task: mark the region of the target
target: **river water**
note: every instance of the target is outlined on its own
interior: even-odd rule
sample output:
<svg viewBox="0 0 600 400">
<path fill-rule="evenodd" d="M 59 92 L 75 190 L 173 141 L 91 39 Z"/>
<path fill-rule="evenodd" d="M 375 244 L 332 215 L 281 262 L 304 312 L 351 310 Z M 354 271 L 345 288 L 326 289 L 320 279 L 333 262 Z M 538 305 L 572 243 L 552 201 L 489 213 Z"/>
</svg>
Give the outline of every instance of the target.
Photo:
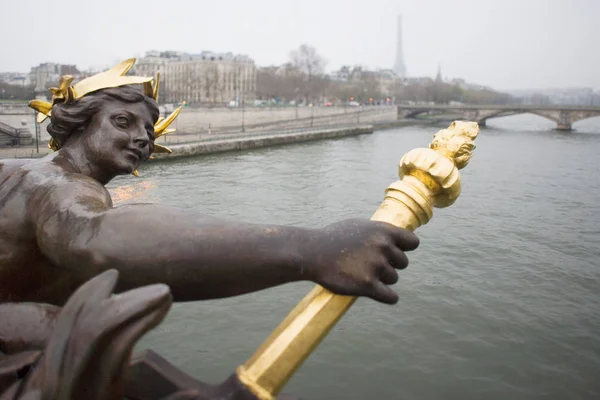
<svg viewBox="0 0 600 400">
<path fill-rule="evenodd" d="M 398 305 L 388 306 L 360 298 L 285 387 L 285 391 L 310 399 L 585 399 L 600 398 L 600 118 L 575 123 L 576 132 L 554 133 L 552 123 L 531 115 L 492 119 L 480 133 L 473 159 L 463 173 L 463 191 L 456 204 L 446 209 L 435 209 L 433 220 L 417 231 L 422 245 L 410 255 L 410 265 L 394 288 L 401 294 Z M 397 164 L 402 155 L 413 148 L 426 146 L 438 127 L 410 127 L 355 137 L 203 157 L 176 162 L 150 163 L 141 169 L 141 178 L 121 177 L 109 185 L 116 202 L 158 202 L 243 221 L 316 227 L 349 217 L 369 217 L 381 202 L 384 190 L 397 176 Z M 151 347 L 191 375 L 210 382 L 222 381 L 247 359 L 313 285 L 301 282 L 235 298 L 175 305 L 164 323 L 141 340 L 139 348 Z"/>
</svg>

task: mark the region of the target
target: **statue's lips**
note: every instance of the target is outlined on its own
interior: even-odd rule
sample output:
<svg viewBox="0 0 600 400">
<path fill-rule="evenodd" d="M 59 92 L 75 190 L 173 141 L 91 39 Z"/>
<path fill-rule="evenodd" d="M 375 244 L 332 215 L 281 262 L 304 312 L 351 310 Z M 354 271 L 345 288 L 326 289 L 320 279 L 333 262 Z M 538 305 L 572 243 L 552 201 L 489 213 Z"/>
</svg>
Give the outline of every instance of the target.
<svg viewBox="0 0 600 400">
<path fill-rule="evenodd" d="M 133 156 L 137 158 L 138 160 L 142 158 L 142 152 L 136 149 L 126 148 L 124 149 L 125 153 L 126 153 Z"/>
</svg>

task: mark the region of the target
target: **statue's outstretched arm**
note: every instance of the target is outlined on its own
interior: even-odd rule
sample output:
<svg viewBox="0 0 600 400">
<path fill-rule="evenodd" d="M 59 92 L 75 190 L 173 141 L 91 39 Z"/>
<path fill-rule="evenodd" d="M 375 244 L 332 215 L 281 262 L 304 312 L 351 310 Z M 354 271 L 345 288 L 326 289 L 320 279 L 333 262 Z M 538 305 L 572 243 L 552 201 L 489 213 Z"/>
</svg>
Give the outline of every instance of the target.
<svg viewBox="0 0 600 400">
<path fill-rule="evenodd" d="M 100 272 L 112 268 L 118 269 L 121 277 L 119 291 L 158 282 L 170 285 L 175 301 L 185 301 L 232 296 L 304 279 L 312 279 L 303 263 L 301 246 L 310 238 L 311 231 L 303 228 L 246 224 L 209 217 L 190 210 L 184 210 L 156 204 L 134 204 L 113 208 L 106 190 L 101 186 L 84 179 L 73 178 L 40 191 L 29 204 L 40 250 L 58 267 L 73 271 L 83 283 Z"/>
<path fill-rule="evenodd" d="M 420 242 L 413 233 L 384 222 L 350 219 L 318 229 L 241 223 L 211 217 L 192 211 L 154 204 L 133 204 L 113 208 L 110 197 L 105 188 L 89 178 L 69 175 L 53 182 L 51 186 L 31 196 L 28 205 L 40 249 L 57 267 L 68 269 L 83 283 L 102 271 L 113 268 L 119 270 L 121 278 L 120 290 L 156 283 L 164 283 L 170 286 L 175 301 L 188 301 L 233 296 L 301 280 L 310 280 L 338 294 L 370 297 L 378 301 L 392 304 L 398 301 L 398 295 L 388 286 L 398 282 L 397 270 L 405 268 L 409 262 L 404 251 L 414 250 Z"/>
</svg>

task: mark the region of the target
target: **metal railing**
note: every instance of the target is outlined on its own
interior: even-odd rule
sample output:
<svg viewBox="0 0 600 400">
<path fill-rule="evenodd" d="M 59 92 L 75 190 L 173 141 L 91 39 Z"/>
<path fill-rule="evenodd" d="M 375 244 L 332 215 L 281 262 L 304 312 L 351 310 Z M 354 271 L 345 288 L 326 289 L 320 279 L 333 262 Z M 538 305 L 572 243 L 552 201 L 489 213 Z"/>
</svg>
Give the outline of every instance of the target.
<svg viewBox="0 0 600 400">
<path fill-rule="evenodd" d="M 11 136 L 16 137 L 18 136 L 18 132 L 17 129 L 7 124 L 0 122 L 0 132 L 4 133 Z"/>
</svg>

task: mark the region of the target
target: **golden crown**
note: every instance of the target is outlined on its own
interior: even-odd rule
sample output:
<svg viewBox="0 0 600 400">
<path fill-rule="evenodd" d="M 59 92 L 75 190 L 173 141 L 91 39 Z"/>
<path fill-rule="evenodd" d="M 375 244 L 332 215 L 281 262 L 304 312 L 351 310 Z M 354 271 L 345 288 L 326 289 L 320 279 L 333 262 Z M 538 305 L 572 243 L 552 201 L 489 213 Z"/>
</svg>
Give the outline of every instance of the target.
<svg viewBox="0 0 600 400">
<path fill-rule="evenodd" d="M 124 76 L 136 62 L 136 58 L 130 58 L 110 69 L 84 79 L 75 84 L 71 85 L 74 77 L 70 75 L 61 76 L 58 87 L 49 88 L 52 95 L 51 103 L 35 99 L 30 102 L 28 106 L 38 111 L 37 120 L 39 124 L 51 115 L 52 106 L 60 102 L 69 103 L 80 99 L 90 93 L 103 89 L 118 87 L 128 85 L 143 84 L 144 94 L 158 101 L 160 78 L 160 73 L 157 74 L 156 81 L 153 86 L 154 77 Z M 164 135 L 175 131 L 175 129 L 168 129 L 169 125 L 175 120 L 181 110 L 182 106 L 175 109 L 167 118 L 159 117 L 154 126 L 155 140 Z M 154 153 L 171 153 L 170 148 L 154 143 Z M 55 151 L 59 150 L 59 144 L 52 138 L 48 143 L 48 147 Z M 137 176 L 137 170 L 133 174 Z"/>
</svg>

